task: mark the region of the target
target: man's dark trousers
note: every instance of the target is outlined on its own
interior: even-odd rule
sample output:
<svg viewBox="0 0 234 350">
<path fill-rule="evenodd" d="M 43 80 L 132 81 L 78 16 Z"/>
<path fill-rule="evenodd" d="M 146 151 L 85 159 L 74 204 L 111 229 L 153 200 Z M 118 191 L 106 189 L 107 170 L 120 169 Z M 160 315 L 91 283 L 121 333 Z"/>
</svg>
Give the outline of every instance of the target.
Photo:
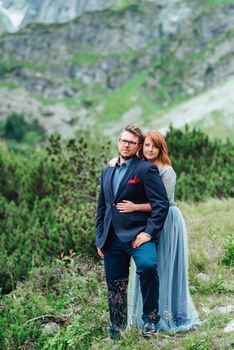
<svg viewBox="0 0 234 350">
<path fill-rule="evenodd" d="M 123 330 L 127 324 L 127 290 L 129 271 L 129 266 L 131 255 L 135 262 L 137 270 L 136 271 L 140 276 L 141 288 L 143 300 L 143 321 L 156 323 L 159 321 L 158 310 L 158 301 L 159 281 L 157 271 L 157 256 L 156 245 L 154 241 L 147 242 L 136 248 L 132 248 L 132 241 L 128 242 L 122 242 L 115 234 L 113 226 L 111 226 L 107 241 L 104 247 L 104 262 L 106 278 L 108 289 L 108 297 L 110 317 L 110 332 L 113 333 L 117 330 Z"/>
</svg>

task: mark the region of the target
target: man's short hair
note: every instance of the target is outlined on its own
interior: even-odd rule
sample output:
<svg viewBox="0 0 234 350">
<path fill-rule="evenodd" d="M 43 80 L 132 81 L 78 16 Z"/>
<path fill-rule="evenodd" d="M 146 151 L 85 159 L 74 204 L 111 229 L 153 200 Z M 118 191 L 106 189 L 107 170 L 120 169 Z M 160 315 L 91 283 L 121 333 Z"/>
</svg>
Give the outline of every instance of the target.
<svg viewBox="0 0 234 350">
<path fill-rule="evenodd" d="M 143 134 L 140 128 L 139 128 L 132 124 L 131 124 L 127 126 L 122 130 L 125 131 L 129 132 L 133 134 L 139 138 L 139 144 L 143 144 L 144 138 Z"/>
</svg>

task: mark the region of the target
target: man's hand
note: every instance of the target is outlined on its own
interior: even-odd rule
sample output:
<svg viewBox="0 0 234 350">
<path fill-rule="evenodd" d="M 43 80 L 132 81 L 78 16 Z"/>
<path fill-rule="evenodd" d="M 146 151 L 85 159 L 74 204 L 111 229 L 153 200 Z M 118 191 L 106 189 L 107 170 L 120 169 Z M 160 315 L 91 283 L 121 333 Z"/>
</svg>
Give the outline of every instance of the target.
<svg viewBox="0 0 234 350">
<path fill-rule="evenodd" d="M 153 238 L 144 232 L 142 232 L 138 234 L 136 238 L 132 243 L 133 248 L 137 248 L 138 247 L 144 243 L 149 241 Z"/>
<path fill-rule="evenodd" d="M 98 255 L 103 259 L 104 258 L 104 254 L 102 250 L 99 248 L 97 248 Z"/>
</svg>

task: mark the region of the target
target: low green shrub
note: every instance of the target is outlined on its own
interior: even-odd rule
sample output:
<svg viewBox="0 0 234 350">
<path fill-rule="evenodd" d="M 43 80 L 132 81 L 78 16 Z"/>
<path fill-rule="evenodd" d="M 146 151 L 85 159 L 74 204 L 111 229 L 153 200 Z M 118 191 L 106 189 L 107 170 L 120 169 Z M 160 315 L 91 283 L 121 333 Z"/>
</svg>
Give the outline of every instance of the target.
<svg viewBox="0 0 234 350">
<path fill-rule="evenodd" d="M 9 292 L 14 286 L 16 281 L 23 278 L 32 267 L 39 266 L 50 261 L 62 251 L 67 252 L 71 249 L 93 255 L 95 251 L 94 243 L 95 231 L 95 207 L 97 196 L 100 169 L 104 163 L 103 147 L 93 146 L 90 141 L 91 149 L 89 149 L 87 143 L 83 137 L 77 141 L 71 140 L 62 145 L 60 138 L 56 136 L 52 136 L 46 150 L 38 151 L 29 158 L 17 157 L 4 149 L 0 150 L 0 164 L 2 168 L 0 176 L 0 188 L 1 192 L 0 201 L 0 233 L 1 247 L 0 247 L 2 267 L 0 272 L 1 282 L 0 286 L 4 292 Z"/>
<path fill-rule="evenodd" d="M 223 250 L 224 250 L 224 255 L 222 261 L 227 267 L 233 267 L 234 265 L 234 239 L 233 235 L 229 235 L 226 239 L 225 242 Z"/>
<path fill-rule="evenodd" d="M 207 135 L 199 129 L 191 129 L 186 125 L 185 131 L 171 127 L 166 136 L 166 138 L 172 161 L 177 174 L 176 199 L 184 200 L 197 201 L 205 200 L 211 197 L 225 198 L 234 196 L 234 174 L 232 170 L 234 166 L 234 145 L 230 142 L 223 143 L 217 140 L 211 142 Z"/>
<path fill-rule="evenodd" d="M 60 256 L 60 259 L 55 259 L 50 266 L 41 268 L 35 268 L 31 271 L 29 280 L 24 283 L 18 283 L 16 288 L 12 293 L 1 298 L 0 303 L 1 316 L 0 325 L 0 347 L 3 349 L 19 349 L 28 348 L 29 344 L 31 348 L 48 350 L 55 349 L 89 349 L 91 344 L 94 339 L 100 339 L 105 334 L 107 334 L 108 322 L 107 298 L 102 269 L 92 263 L 83 256 Z M 65 322 L 58 323 L 59 332 L 54 334 L 44 332 L 44 325 L 50 321 L 53 321 L 53 316 L 64 317 Z"/>
</svg>

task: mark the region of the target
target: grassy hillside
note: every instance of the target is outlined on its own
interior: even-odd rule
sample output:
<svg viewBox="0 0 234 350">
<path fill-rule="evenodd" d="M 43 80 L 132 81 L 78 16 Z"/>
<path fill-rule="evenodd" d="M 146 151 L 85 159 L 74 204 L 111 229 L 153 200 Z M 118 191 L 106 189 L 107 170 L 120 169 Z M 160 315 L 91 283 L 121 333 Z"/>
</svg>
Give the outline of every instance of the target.
<svg viewBox="0 0 234 350">
<path fill-rule="evenodd" d="M 77 256 L 72 252 L 67 256 L 62 255 L 49 266 L 32 269 L 29 280 L 17 284 L 17 288 L 10 294 L 1 299 L 0 343 L 3 350 L 21 349 L 56 350 L 62 349 L 81 350 L 91 349 L 146 350 L 217 350 L 229 350 L 234 348 L 234 340 L 233 333 L 224 333 L 224 328 L 234 315 L 219 312 L 217 307 L 234 303 L 234 251 L 233 232 L 234 228 L 232 216 L 234 209 L 234 200 L 212 200 L 196 205 L 184 203 L 179 203 L 187 224 L 189 242 L 190 280 L 190 289 L 194 302 L 200 313 L 202 324 L 196 331 L 173 335 L 162 333 L 148 341 L 143 339 L 136 330 L 129 330 L 125 332 L 122 339 L 118 342 L 114 342 L 108 339 L 108 318 L 107 295 L 104 279 L 102 263 L 97 265 L 85 256 Z M 206 281 L 199 279 L 198 273 L 206 275 Z M 51 327 L 50 321 L 54 323 Z"/>
<path fill-rule="evenodd" d="M 0 348 L 10 350 L 23 349 L 48 350 L 61 350 L 111 349 L 113 344 L 108 339 L 108 317 L 106 288 L 103 273 L 103 266 L 98 260 L 94 244 L 95 236 L 95 214 L 99 179 L 102 167 L 116 150 L 111 142 L 94 142 L 86 132 L 78 140 L 72 139 L 62 142 L 59 136 L 52 136 L 46 148 L 22 155 L 10 151 L 4 144 L 0 145 L 0 280 L 1 297 L 0 302 Z M 223 328 L 234 315 L 220 313 L 215 307 L 234 303 L 233 266 L 234 259 L 233 222 L 232 214 L 234 207 L 233 199 L 220 200 L 208 199 L 212 196 L 223 198 L 233 197 L 233 158 L 234 146 L 230 143 L 212 142 L 200 131 L 187 129 L 183 131 L 171 128 L 167 136 L 167 142 L 172 154 L 173 165 L 177 173 L 176 198 L 190 201 L 178 203 L 187 223 L 190 252 L 190 289 L 195 303 L 203 320 L 207 319 L 197 331 L 183 335 L 175 335 L 159 334 L 157 339 L 147 342 L 140 337 L 136 331 L 126 331 L 122 340 L 114 345 L 116 349 L 152 349 L 159 346 L 164 350 L 174 348 L 180 350 L 206 350 L 211 349 L 226 350 L 233 346 L 232 334 L 223 333 Z M 18 120 L 13 115 L 9 123 L 15 128 L 5 128 L 1 130 L 11 139 L 13 130 L 14 135 L 21 139 L 32 137 L 32 129 L 38 125 L 22 124 L 22 128 L 18 128 Z M 194 203 L 202 200 L 205 202 L 195 205 Z M 42 136 L 39 129 L 37 137 Z"/>
</svg>

